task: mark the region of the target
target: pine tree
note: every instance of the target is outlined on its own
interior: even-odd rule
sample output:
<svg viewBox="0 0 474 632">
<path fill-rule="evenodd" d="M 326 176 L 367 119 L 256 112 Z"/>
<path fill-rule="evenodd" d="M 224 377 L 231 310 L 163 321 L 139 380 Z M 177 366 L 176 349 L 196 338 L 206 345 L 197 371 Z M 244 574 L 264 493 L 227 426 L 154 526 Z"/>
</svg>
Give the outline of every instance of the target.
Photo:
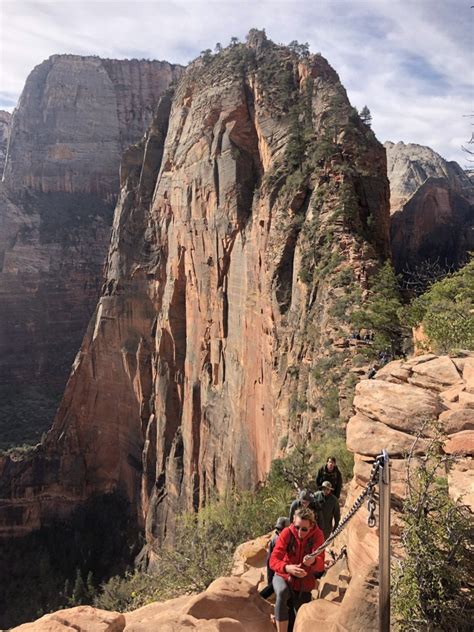
<svg viewBox="0 0 474 632">
<path fill-rule="evenodd" d="M 371 113 L 366 104 L 359 113 L 359 115 L 361 119 L 364 124 L 370 127 L 372 122 L 372 118 Z"/>
<path fill-rule="evenodd" d="M 400 317 L 403 307 L 398 285 L 398 280 L 390 263 L 386 262 L 374 279 L 370 296 L 364 306 L 352 315 L 352 321 L 356 327 L 369 329 L 375 333 L 373 350 L 385 351 L 389 350 L 394 355 L 399 355 L 401 348 L 403 329 Z"/>
</svg>

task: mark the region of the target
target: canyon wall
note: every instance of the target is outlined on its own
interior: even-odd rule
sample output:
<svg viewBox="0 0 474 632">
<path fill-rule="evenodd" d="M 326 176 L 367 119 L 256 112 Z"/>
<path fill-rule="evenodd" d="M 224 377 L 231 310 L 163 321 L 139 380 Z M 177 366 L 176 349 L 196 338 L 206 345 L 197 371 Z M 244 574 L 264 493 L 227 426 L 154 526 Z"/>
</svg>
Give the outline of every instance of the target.
<svg viewBox="0 0 474 632">
<path fill-rule="evenodd" d="M 391 192 L 391 241 L 393 261 L 396 271 L 413 270 L 424 262 L 436 263 L 442 268 L 456 268 L 466 262 L 469 253 L 474 247 L 474 188 L 471 181 L 457 163 L 446 161 L 430 148 L 414 144 L 395 143 L 385 143 Z"/>
<path fill-rule="evenodd" d="M 336 342 L 348 334 L 347 312 L 365 290 L 369 278 L 389 252 L 389 197 L 384 150 L 351 106 L 335 72 L 319 54 L 305 59 L 253 32 L 246 45 L 234 46 L 213 57 L 197 60 L 187 71 L 172 97 L 164 97 L 145 140 L 126 151 L 121 168 L 122 186 L 113 224 L 104 289 L 74 365 L 53 427 L 29 461 L 6 458 L 0 464 L 5 483 L 0 515 L 2 535 L 18 536 L 46 524 L 51 517 L 65 514 L 90 495 L 117 490 L 126 497 L 145 533 L 149 559 L 155 542 L 171 532 L 178 511 L 200 507 L 211 490 L 223 491 L 230 485 L 249 488 L 263 478 L 284 437 L 287 447 L 328 430 L 324 409 L 325 389 L 318 385 L 319 362 L 331 360 L 345 367 L 351 354 Z M 337 385 L 333 387 L 338 417 L 344 406 Z M 345 374 L 341 367 L 341 389 Z"/>
<path fill-rule="evenodd" d="M 36 67 L 28 78 L 11 122 L 11 133 L 3 181 L 0 185 L 0 354 L 0 424 L 3 448 L 20 443 L 38 441 L 41 435 L 51 424 L 72 364 L 99 296 L 110 233 L 114 206 L 119 190 L 119 168 L 121 154 L 128 145 L 140 139 L 150 122 L 160 97 L 171 82 L 178 79 L 184 69 L 164 62 L 129 60 L 103 60 L 97 57 L 55 55 Z"/>
</svg>

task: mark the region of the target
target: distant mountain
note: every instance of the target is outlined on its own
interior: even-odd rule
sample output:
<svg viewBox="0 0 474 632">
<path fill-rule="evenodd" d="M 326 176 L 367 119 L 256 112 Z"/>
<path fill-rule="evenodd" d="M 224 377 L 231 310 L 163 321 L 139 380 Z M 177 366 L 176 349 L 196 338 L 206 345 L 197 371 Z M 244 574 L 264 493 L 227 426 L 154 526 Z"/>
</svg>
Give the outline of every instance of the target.
<svg viewBox="0 0 474 632">
<path fill-rule="evenodd" d="M 448 162 L 430 148 L 414 144 L 395 143 L 385 142 L 391 193 L 391 245 L 394 264 L 398 272 L 415 268 L 424 262 L 438 262 L 441 267 L 449 268 L 456 267 L 465 262 L 469 252 L 474 249 L 474 187 L 471 180 L 456 162 Z"/>
<path fill-rule="evenodd" d="M 3 182 L 0 190 L 0 447 L 38 440 L 51 423 L 71 367 L 99 295 L 112 223 L 113 210 L 119 190 L 119 168 L 122 151 L 141 138 L 151 120 L 160 97 L 182 73 L 184 68 L 160 61 L 112 60 L 71 55 L 55 55 L 37 66 L 30 74 L 12 118 L 8 113 L 0 113 L 0 160 L 10 132 L 10 139 Z"/>
</svg>

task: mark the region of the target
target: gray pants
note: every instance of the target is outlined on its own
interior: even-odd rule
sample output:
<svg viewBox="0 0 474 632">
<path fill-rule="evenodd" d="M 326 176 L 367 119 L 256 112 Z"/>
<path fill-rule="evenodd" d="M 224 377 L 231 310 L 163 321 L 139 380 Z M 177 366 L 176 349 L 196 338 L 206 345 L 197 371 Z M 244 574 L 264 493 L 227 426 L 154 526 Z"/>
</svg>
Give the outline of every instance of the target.
<svg viewBox="0 0 474 632">
<path fill-rule="evenodd" d="M 287 621 L 290 619 L 290 615 L 288 603 L 291 597 L 291 606 L 297 611 L 303 603 L 307 603 L 311 601 L 311 592 L 306 592 L 296 593 L 292 592 L 284 578 L 276 574 L 275 574 L 272 581 L 276 599 L 275 606 L 275 619 L 278 621 Z"/>
</svg>

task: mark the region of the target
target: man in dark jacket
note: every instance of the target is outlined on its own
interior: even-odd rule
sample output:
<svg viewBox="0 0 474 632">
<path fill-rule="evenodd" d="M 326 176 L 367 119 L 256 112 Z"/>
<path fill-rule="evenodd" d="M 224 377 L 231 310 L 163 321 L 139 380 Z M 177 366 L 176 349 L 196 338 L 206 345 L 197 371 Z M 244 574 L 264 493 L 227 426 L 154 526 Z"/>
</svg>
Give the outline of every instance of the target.
<svg viewBox="0 0 474 632">
<path fill-rule="evenodd" d="M 301 508 L 295 512 L 293 525 L 283 530 L 277 541 L 270 559 L 270 566 L 275 573 L 273 580 L 273 585 L 276 597 L 275 610 L 275 619 L 278 632 L 287 632 L 290 615 L 288 603 L 291 596 L 291 604 L 296 611 L 302 604 L 311 601 L 311 591 L 315 588 L 316 578 L 321 576 L 324 571 L 324 550 L 316 557 L 311 555 L 323 542 L 323 535 L 321 531 L 315 524 L 314 514 L 306 508 Z"/>
<path fill-rule="evenodd" d="M 301 490 L 298 496 L 298 498 L 293 501 L 290 507 L 289 516 L 290 525 L 293 521 L 293 518 L 296 511 L 301 508 L 309 508 L 317 517 L 319 509 L 318 505 L 315 503 L 313 494 L 308 490 Z"/>
<path fill-rule="evenodd" d="M 272 583 L 274 572 L 270 567 L 270 558 L 274 548 L 279 536 L 283 529 L 289 526 L 291 521 L 286 517 L 279 517 L 275 525 L 275 533 L 271 539 L 268 545 L 267 554 L 267 585 L 259 593 L 264 599 L 268 599 L 274 592 Z"/>
<path fill-rule="evenodd" d="M 317 488 L 322 488 L 323 481 L 329 481 L 334 491 L 334 496 L 339 499 L 342 488 L 342 476 L 340 471 L 337 466 L 335 457 L 333 455 L 327 459 L 327 463 L 319 469 L 316 480 Z"/>
<path fill-rule="evenodd" d="M 325 540 L 326 540 L 334 529 L 338 526 L 340 519 L 340 510 L 338 500 L 332 492 L 333 490 L 330 481 L 324 481 L 322 484 L 322 491 L 315 493 L 315 501 L 321 504 L 321 508 L 318 515 L 319 525 L 323 531 Z"/>
</svg>

